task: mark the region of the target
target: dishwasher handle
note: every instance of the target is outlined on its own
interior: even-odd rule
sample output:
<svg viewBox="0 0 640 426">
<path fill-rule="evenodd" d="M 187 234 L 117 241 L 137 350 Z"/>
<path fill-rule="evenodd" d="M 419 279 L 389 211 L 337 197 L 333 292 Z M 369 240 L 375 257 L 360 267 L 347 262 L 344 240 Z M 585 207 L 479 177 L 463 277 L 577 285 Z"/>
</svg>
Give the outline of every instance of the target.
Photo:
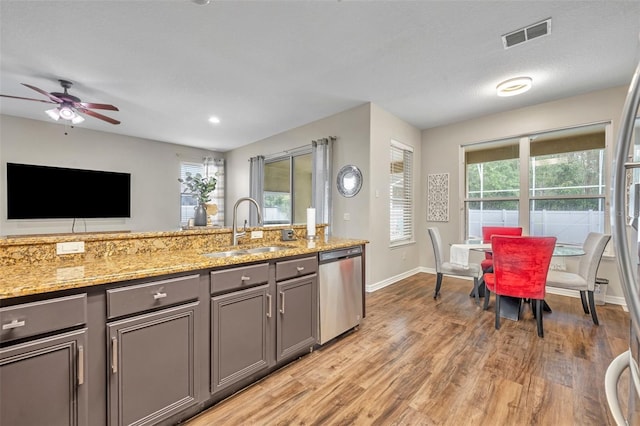
<svg viewBox="0 0 640 426">
<path fill-rule="evenodd" d="M 330 251 L 320 252 L 319 257 L 319 263 L 326 263 L 348 258 L 357 257 L 362 255 L 362 246 L 356 246 L 343 249 L 334 250 Z"/>
</svg>

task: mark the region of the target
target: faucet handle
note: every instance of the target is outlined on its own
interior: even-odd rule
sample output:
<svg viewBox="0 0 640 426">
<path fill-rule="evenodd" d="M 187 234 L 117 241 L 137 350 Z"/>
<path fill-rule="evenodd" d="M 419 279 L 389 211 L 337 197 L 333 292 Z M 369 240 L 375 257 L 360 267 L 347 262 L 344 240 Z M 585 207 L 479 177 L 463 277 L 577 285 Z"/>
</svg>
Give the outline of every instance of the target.
<svg viewBox="0 0 640 426">
<path fill-rule="evenodd" d="M 245 219 L 244 221 L 243 232 L 246 233 L 247 225 L 248 221 Z"/>
</svg>

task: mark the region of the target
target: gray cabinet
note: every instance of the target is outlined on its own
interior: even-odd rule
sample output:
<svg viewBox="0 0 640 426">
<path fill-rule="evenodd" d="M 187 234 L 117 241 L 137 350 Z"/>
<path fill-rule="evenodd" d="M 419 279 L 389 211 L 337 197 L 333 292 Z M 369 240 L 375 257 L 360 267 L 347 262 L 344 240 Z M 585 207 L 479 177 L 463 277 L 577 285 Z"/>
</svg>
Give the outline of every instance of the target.
<svg viewBox="0 0 640 426">
<path fill-rule="evenodd" d="M 279 362 L 306 349 L 311 349 L 317 340 L 317 319 L 318 315 L 317 306 L 317 273 L 277 283 L 277 316 L 276 349 L 276 361 Z"/>
<path fill-rule="evenodd" d="M 213 296 L 211 300 L 211 393 L 215 393 L 231 386 L 246 378 L 261 372 L 269 367 L 268 349 L 270 345 L 269 328 L 269 320 L 273 315 L 272 298 L 268 291 L 269 271 L 269 263 L 258 264 L 213 271 L 211 273 L 211 292 Z"/>
<path fill-rule="evenodd" d="M 267 284 L 214 297 L 211 302 L 211 328 L 212 332 L 211 343 L 211 375 L 212 393 L 219 391 L 269 367 L 268 362 L 268 321 L 273 315 L 271 297 L 268 293 L 269 286 Z"/>
<path fill-rule="evenodd" d="M 0 309 L 0 342 L 9 343 L 0 350 L 0 424 L 16 426 L 67 425 L 88 425 L 88 397 L 86 377 L 87 328 L 76 329 L 86 323 L 86 294 L 73 296 L 57 298 L 46 301 L 18 305 Z"/>
<path fill-rule="evenodd" d="M 277 323 L 276 340 L 276 363 L 300 353 L 306 349 L 310 350 L 317 341 L 318 325 L 318 292 L 317 275 L 318 265 L 317 256 L 309 257 L 276 262 Z"/>
<path fill-rule="evenodd" d="M 110 425 L 148 425 L 155 424 L 198 403 L 198 382 L 200 373 L 196 343 L 199 338 L 197 320 L 199 301 L 183 302 L 197 299 L 198 275 L 183 277 L 110 290 L 107 295 L 109 315 L 129 313 L 155 306 L 157 310 L 117 320 L 107 323 L 108 367 L 108 416 Z M 168 299 L 173 303 L 182 303 L 177 306 L 163 307 Z"/>
</svg>

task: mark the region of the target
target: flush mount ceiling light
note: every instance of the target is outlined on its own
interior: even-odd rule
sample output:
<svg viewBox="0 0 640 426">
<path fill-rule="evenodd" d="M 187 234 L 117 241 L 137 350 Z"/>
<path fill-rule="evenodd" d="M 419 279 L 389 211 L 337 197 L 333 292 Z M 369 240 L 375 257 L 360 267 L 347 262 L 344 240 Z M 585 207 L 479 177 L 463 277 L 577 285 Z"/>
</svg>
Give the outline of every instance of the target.
<svg viewBox="0 0 640 426">
<path fill-rule="evenodd" d="M 496 88 L 498 96 L 505 97 L 517 95 L 526 92 L 531 88 L 532 84 L 532 79 L 529 77 L 518 77 L 506 80 L 498 84 Z"/>
<path fill-rule="evenodd" d="M 214 124 L 218 124 L 220 123 L 220 119 L 219 118 L 215 116 L 211 116 L 208 120 L 210 123 Z"/>
</svg>

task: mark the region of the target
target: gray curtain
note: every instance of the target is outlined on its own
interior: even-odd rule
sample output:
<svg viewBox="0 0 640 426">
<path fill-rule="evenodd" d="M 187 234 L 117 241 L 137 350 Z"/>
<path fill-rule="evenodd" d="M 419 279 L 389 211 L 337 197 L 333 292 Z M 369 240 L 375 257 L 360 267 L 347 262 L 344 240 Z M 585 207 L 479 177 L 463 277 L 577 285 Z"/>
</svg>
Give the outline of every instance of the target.
<svg viewBox="0 0 640 426">
<path fill-rule="evenodd" d="M 265 157 L 263 156 L 250 157 L 250 197 L 256 200 L 263 210 L 264 174 Z M 257 213 L 254 204 L 250 204 L 249 226 L 258 226 Z"/>
<path fill-rule="evenodd" d="M 313 191 L 312 200 L 312 205 L 316 210 L 316 223 L 325 223 L 329 225 L 325 230 L 325 236 L 331 235 L 331 224 L 332 214 L 331 210 L 332 204 L 332 147 L 335 137 L 330 137 L 312 141 L 312 160 L 313 164 L 312 181 L 312 187 Z"/>
</svg>

